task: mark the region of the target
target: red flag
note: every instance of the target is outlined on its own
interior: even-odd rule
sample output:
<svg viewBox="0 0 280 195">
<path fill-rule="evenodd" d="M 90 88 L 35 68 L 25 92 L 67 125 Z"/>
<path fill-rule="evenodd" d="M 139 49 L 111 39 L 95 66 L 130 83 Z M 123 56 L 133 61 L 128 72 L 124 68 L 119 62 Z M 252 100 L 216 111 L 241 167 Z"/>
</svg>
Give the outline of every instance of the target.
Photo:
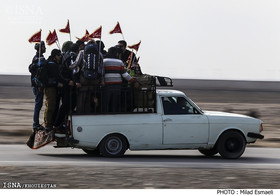
<svg viewBox="0 0 280 195">
<path fill-rule="evenodd" d="M 99 28 L 95 30 L 92 34 L 89 35 L 89 38 L 97 38 L 101 39 L 102 26 L 99 27 Z"/>
<path fill-rule="evenodd" d="M 55 28 L 53 32 L 54 33 L 52 33 L 54 37 L 54 39 L 58 40 L 57 34 Z"/>
<path fill-rule="evenodd" d="M 121 33 L 122 35 L 122 31 L 119 23 L 118 21 L 117 24 L 114 29 L 109 32 L 111 34 L 117 33 Z"/>
<path fill-rule="evenodd" d="M 30 37 L 28 41 L 31 43 L 33 42 L 37 43 L 35 42 L 41 42 L 41 30 L 42 32 L 41 28 L 40 31 L 36 33 L 32 36 Z"/>
<path fill-rule="evenodd" d="M 46 39 L 46 43 L 49 45 L 50 40 L 52 40 L 52 34 L 50 30 L 49 33 Z"/>
<path fill-rule="evenodd" d="M 88 42 L 90 40 L 89 35 L 89 33 L 87 29 L 85 35 L 81 38 L 76 37 L 77 39 L 83 41 L 84 42 Z"/>
<path fill-rule="evenodd" d="M 127 61 L 126 61 L 128 64 L 127 70 L 130 70 L 131 68 L 133 55 L 133 51 L 132 50 L 129 56 Z"/>
<path fill-rule="evenodd" d="M 51 45 L 57 41 L 58 39 L 55 29 L 52 34 L 50 30 L 49 33 L 48 37 L 47 35 L 46 41 L 47 45 Z"/>
<path fill-rule="evenodd" d="M 67 21 L 67 24 L 65 28 L 64 29 L 60 29 L 59 32 L 66 33 L 70 33 L 70 31 L 69 18 Z"/>
<path fill-rule="evenodd" d="M 88 30 L 86 29 L 85 37 L 86 36 L 90 35 L 89 34 Z"/>
<path fill-rule="evenodd" d="M 141 40 L 139 43 L 129 46 L 127 46 L 131 49 L 135 49 L 137 52 L 141 43 Z"/>
</svg>

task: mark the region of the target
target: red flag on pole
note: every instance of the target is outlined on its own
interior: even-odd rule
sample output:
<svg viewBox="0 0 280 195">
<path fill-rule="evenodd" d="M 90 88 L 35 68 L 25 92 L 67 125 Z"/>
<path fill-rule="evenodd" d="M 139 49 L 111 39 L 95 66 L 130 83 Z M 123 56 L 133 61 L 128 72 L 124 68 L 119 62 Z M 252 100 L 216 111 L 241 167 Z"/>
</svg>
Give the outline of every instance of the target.
<svg viewBox="0 0 280 195">
<path fill-rule="evenodd" d="M 122 35 L 122 31 L 119 23 L 118 21 L 117 24 L 114 29 L 109 32 L 111 34 L 117 33 L 121 33 Z"/>
<path fill-rule="evenodd" d="M 41 28 L 40 31 L 31 36 L 28 41 L 31 43 L 33 42 L 38 43 L 36 42 L 40 43 L 41 41 L 41 30 L 42 32 Z"/>
<path fill-rule="evenodd" d="M 128 65 L 127 70 L 130 70 L 131 68 L 133 55 L 133 51 L 132 50 L 129 56 L 127 61 Z"/>
<path fill-rule="evenodd" d="M 52 45 L 48 43 L 51 42 L 52 38 L 52 32 L 50 30 L 49 33 L 46 39 L 47 46 L 48 45 Z"/>
<path fill-rule="evenodd" d="M 70 31 L 69 18 L 67 21 L 67 24 L 65 28 L 64 29 L 60 29 L 59 32 L 66 33 L 70 33 Z"/>
<path fill-rule="evenodd" d="M 47 35 L 46 41 L 47 45 L 51 45 L 57 41 L 58 39 L 55 29 L 52 34 L 50 30 L 49 33 L 48 37 Z"/>
<path fill-rule="evenodd" d="M 95 30 L 92 34 L 89 35 L 89 38 L 97 38 L 101 39 L 102 26 L 99 27 L 99 28 Z"/>
<path fill-rule="evenodd" d="M 127 46 L 131 49 L 135 49 L 137 52 L 141 43 L 141 40 L 139 43 L 129 46 Z"/>
<path fill-rule="evenodd" d="M 55 41 L 58 40 L 57 34 L 55 28 L 53 32 L 54 33 L 52 33 L 55 40 Z"/>
<path fill-rule="evenodd" d="M 85 35 L 81 38 L 76 37 L 77 39 L 83 41 L 84 42 L 88 42 L 90 40 L 89 35 L 89 33 L 87 29 Z"/>
</svg>

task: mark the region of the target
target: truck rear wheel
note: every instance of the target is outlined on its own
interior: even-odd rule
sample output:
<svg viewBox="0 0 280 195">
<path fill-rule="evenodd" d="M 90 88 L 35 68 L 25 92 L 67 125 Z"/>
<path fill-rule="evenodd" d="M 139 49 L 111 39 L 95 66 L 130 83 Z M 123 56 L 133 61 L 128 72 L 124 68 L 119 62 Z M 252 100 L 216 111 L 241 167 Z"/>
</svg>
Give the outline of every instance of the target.
<svg viewBox="0 0 280 195">
<path fill-rule="evenodd" d="M 240 157 L 244 152 L 246 146 L 246 142 L 244 136 L 240 133 L 236 131 L 230 131 L 223 133 L 220 137 L 217 146 L 217 148 L 219 153 L 223 158 L 230 159 L 236 159 Z"/>
<path fill-rule="evenodd" d="M 118 134 L 112 134 L 107 136 L 101 141 L 100 146 L 100 152 L 102 156 L 107 157 L 118 157 L 123 156 L 128 147 L 126 140 L 124 137 Z"/>
</svg>

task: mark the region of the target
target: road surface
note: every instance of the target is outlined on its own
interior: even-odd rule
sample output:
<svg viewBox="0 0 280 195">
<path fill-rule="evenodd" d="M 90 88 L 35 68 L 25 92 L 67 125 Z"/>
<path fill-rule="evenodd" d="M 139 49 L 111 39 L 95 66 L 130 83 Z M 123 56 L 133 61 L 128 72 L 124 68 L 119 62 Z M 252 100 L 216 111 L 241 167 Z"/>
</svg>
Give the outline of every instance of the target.
<svg viewBox="0 0 280 195">
<path fill-rule="evenodd" d="M 280 148 L 253 148 L 247 147 L 241 158 L 236 160 L 229 160 L 223 159 L 218 155 L 212 158 L 205 157 L 196 150 L 182 150 L 140 151 L 127 151 L 123 158 L 113 158 L 95 157 L 89 156 L 79 149 L 63 148 L 54 148 L 52 144 L 50 144 L 40 149 L 34 150 L 29 149 L 26 145 L 0 145 L 0 157 L 1 155 L 0 165 L 12 165 L 23 166 L 38 165 L 42 166 L 61 165 L 92 166 L 136 167 L 170 167 L 215 168 L 249 168 L 272 169 L 280 169 Z"/>
<path fill-rule="evenodd" d="M 24 145 L 0 145 L 0 182 L 9 182 L 49 184 L 55 184 L 56 188 L 117 189 L 141 189 L 145 188 L 168 189 L 180 189 L 185 188 L 198 189 L 207 188 L 205 189 L 234 188 L 279 189 L 280 171 L 280 149 L 276 148 L 258 148 L 248 147 L 240 159 L 234 160 L 227 160 L 223 159 L 218 155 L 212 158 L 205 157 L 197 151 L 193 150 L 167 151 L 168 150 L 156 151 L 127 151 L 124 157 L 120 158 L 115 158 L 93 157 L 89 156 L 79 149 L 64 148 L 60 149 L 53 148 L 51 144 L 37 150 L 32 150 Z"/>
</svg>

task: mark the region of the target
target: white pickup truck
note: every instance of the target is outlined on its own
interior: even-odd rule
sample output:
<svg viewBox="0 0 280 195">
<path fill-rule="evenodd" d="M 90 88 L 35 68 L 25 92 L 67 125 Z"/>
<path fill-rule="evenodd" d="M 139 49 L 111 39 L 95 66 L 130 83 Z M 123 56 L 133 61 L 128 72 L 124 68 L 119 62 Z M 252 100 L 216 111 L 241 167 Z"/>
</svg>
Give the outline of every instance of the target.
<svg viewBox="0 0 280 195">
<path fill-rule="evenodd" d="M 218 153 L 224 158 L 231 159 L 239 158 L 243 153 L 247 143 L 253 143 L 258 139 L 264 138 L 260 133 L 263 129 L 261 120 L 247 116 L 238 114 L 208 111 L 203 111 L 187 96 L 182 92 L 175 90 L 157 89 L 155 92 L 156 103 L 154 108 L 149 109 L 149 112 L 137 112 L 118 114 L 108 114 L 82 115 L 74 114 L 69 117 L 69 133 L 66 145 L 76 148 L 81 148 L 87 153 L 92 155 L 97 154 L 107 157 L 119 157 L 123 155 L 127 149 L 132 150 L 164 150 L 197 149 L 203 154 L 207 156 L 212 156 Z M 58 143 L 57 147 L 63 147 L 65 143 L 64 138 L 58 138 Z"/>
</svg>

